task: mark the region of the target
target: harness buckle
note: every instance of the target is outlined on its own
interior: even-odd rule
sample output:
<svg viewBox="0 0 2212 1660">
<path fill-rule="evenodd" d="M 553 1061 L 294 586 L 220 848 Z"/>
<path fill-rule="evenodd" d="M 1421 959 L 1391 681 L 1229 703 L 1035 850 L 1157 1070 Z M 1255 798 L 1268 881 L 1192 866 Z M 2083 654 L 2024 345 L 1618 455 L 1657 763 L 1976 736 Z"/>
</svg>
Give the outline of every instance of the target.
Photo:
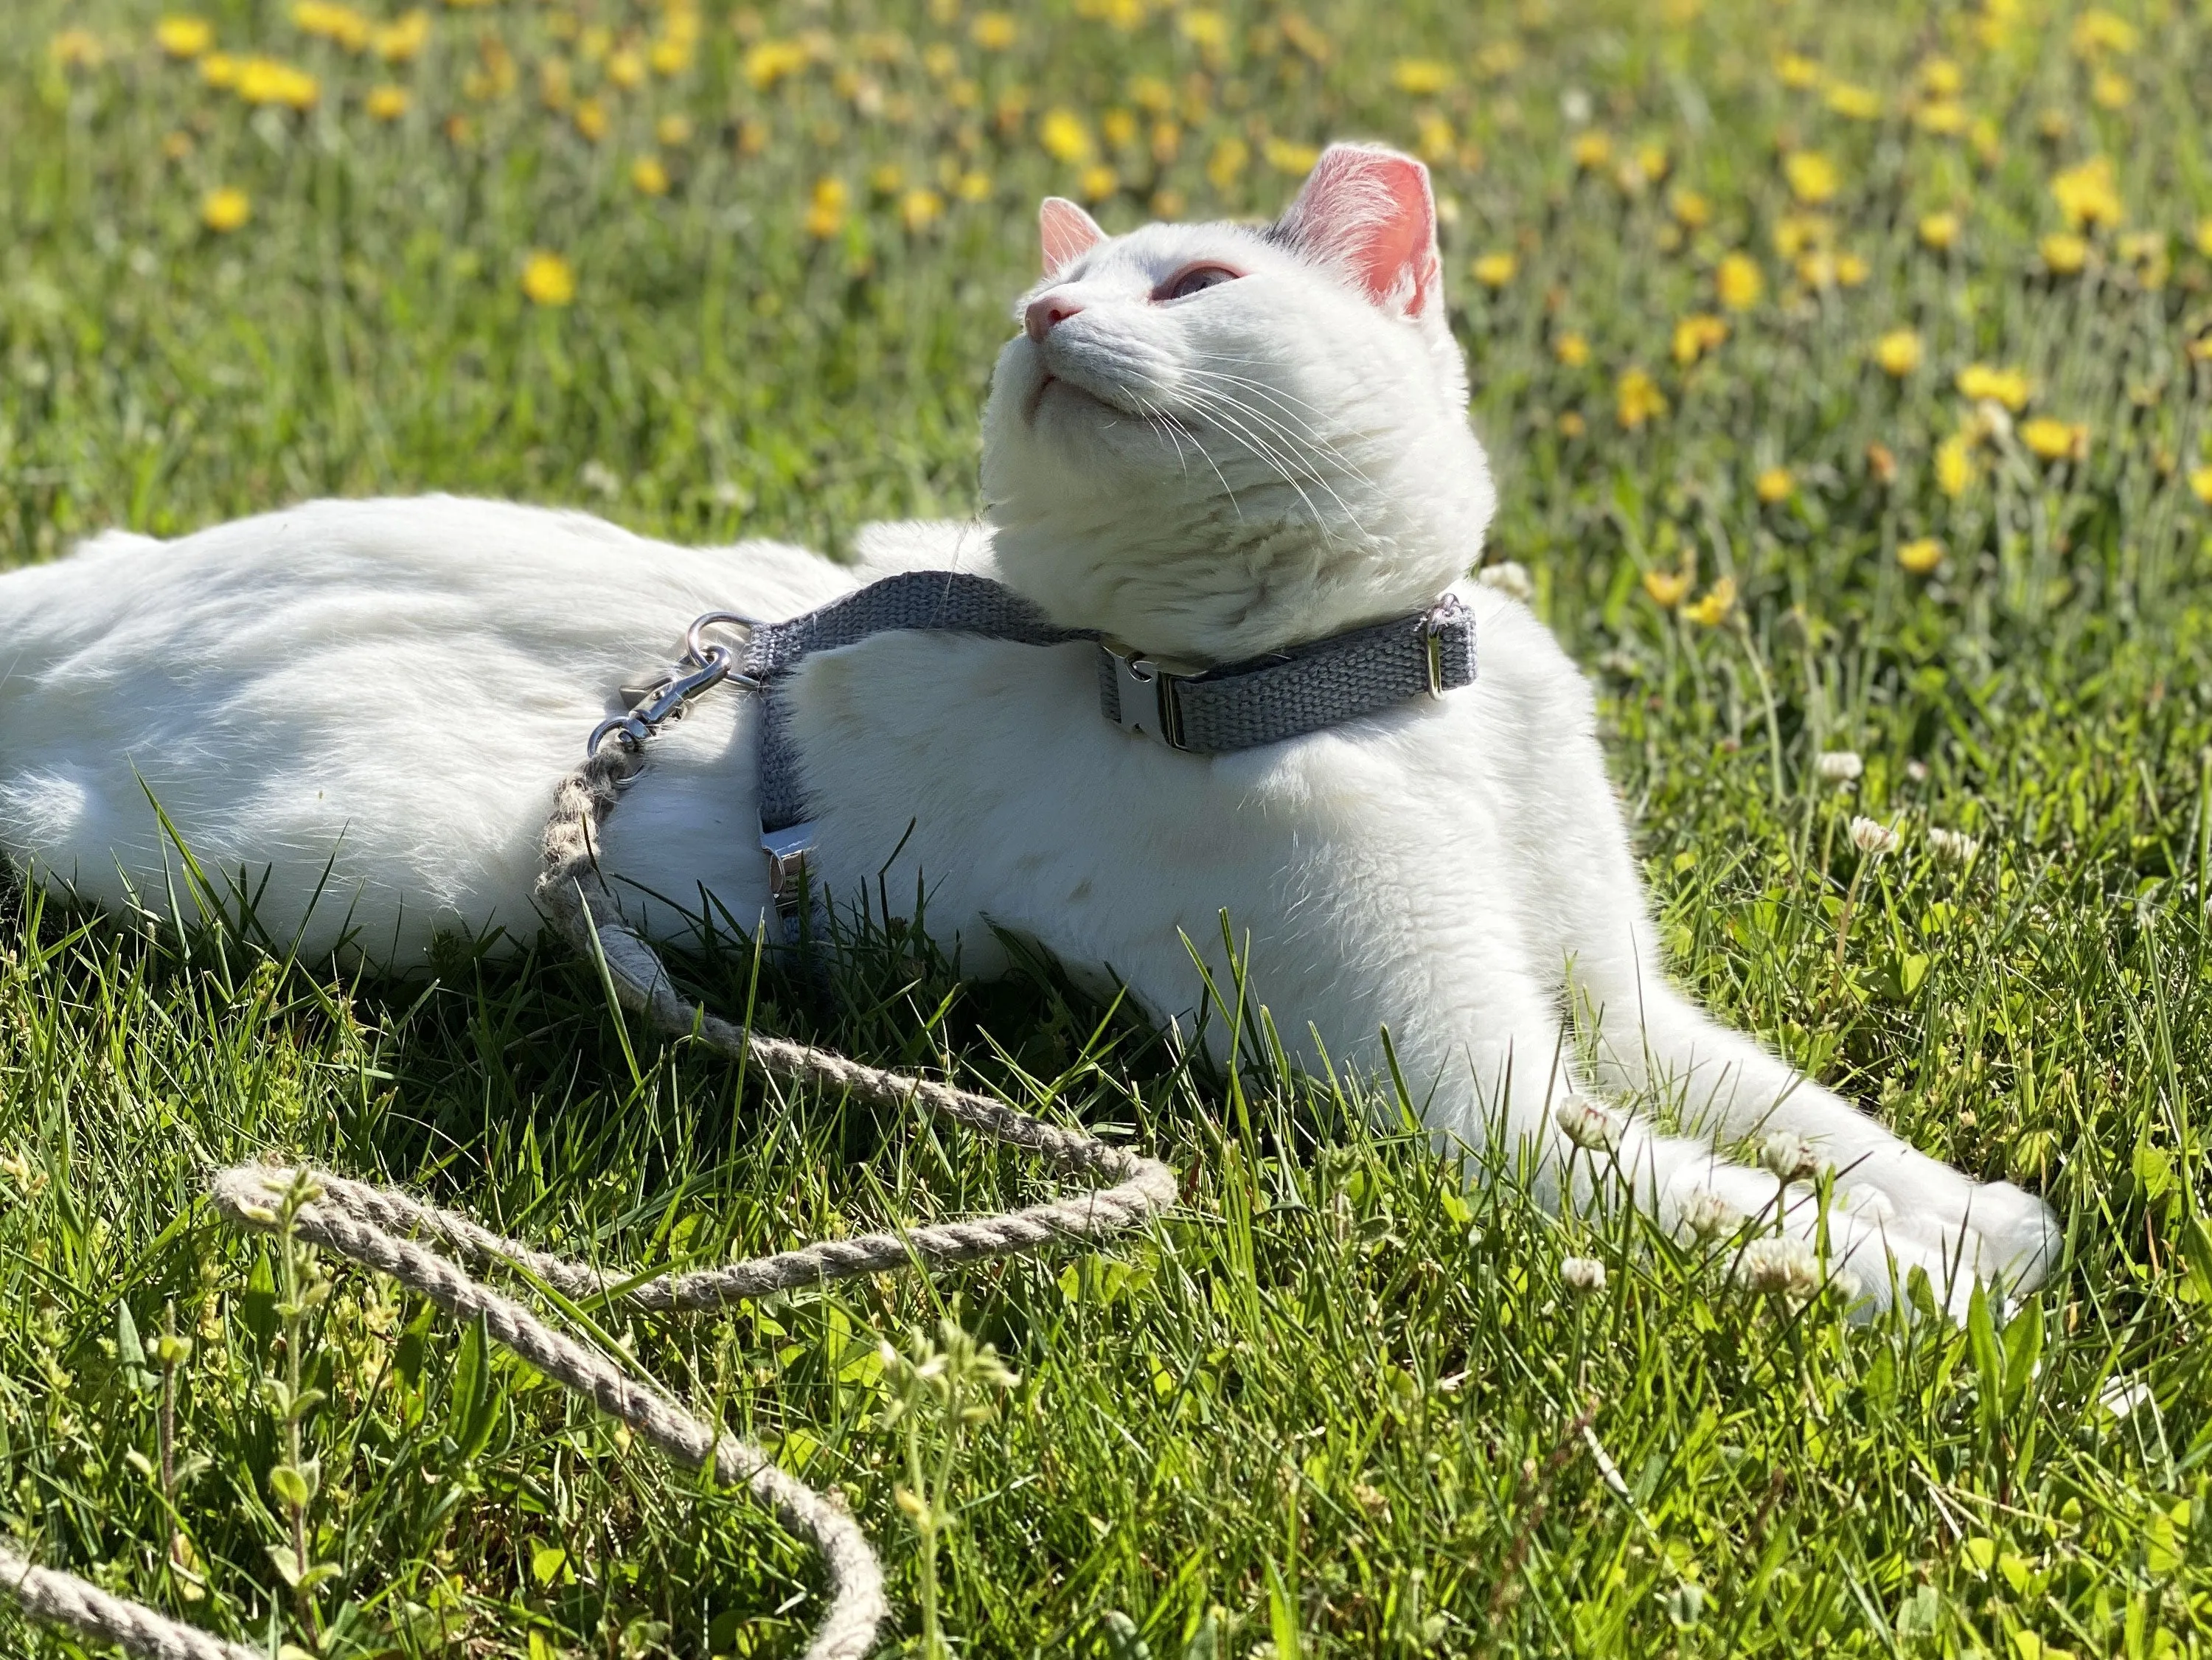
<svg viewBox="0 0 2212 1660">
<path fill-rule="evenodd" d="M 763 829 L 759 841 L 769 862 L 770 897 L 787 937 L 791 937 L 805 904 L 811 875 L 811 857 L 817 836 L 816 824 L 811 819 L 774 830 Z"/>
<path fill-rule="evenodd" d="M 1105 640 L 1098 643 L 1112 663 L 1118 710 L 1116 722 L 1123 730 L 1156 739 L 1174 749 L 1186 748 L 1177 690 L 1183 678 L 1117 641 Z"/>
</svg>

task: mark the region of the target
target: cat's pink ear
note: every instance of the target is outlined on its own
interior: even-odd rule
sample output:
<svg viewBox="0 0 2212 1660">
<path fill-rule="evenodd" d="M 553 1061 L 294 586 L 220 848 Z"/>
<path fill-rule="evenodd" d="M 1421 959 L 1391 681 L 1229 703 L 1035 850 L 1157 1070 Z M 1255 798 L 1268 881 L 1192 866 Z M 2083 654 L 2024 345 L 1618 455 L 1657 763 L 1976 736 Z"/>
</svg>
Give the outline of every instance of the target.
<svg viewBox="0 0 2212 1660">
<path fill-rule="evenodd" d="M 1437 243 L 1435 208 L 1427 168 L 1417 159 L 1381 147 L 1337 143 L 1326 149 L 1277 228 L 1278 234 L 1312 257 L 1345 270 L 1377 304 L 1408 315 L 1419 315 L 1438 300 L 1440 259 Z"/>
<path fill-rule="evenodd" d="M 1069 200 L 1054 197 L 1044 198 L 1040 210 L 1040 227 L 1044 275 L 1054 277 L 1083 252 L 1105 239 L 1107 234 L 1083 208 Z"/>
</svg>

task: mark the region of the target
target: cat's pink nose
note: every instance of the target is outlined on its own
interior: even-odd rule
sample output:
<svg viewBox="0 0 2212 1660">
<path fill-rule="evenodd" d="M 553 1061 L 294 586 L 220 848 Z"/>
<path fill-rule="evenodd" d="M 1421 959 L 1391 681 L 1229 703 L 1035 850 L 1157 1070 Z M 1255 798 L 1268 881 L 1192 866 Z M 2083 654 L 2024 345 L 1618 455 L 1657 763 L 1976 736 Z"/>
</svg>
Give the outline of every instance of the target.
<svg viewBox="0 0 2212 1660">
<path fill-rule="evenodd" d="M 1042 342 L 1054 327 L 1082 309 L 1082 306 L 1060 291 L 1044 295 L 1031 302 L 1026 309 L 1024 321 L 1025 331 L 1030 340 Z"/>
</svg>

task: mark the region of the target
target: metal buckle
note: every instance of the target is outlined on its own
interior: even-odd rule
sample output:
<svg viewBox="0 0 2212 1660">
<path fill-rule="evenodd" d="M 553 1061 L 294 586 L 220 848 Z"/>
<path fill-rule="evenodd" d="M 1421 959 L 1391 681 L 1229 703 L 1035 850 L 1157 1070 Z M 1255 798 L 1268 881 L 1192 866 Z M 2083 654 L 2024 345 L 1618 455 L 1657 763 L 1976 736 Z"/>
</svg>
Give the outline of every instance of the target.
<svg viewBox="0 0 2212 1660">
<path fill-rule="evenodd" d="M 763 829 L 759 842 L 768 858 L 770 894 L 780 922 L 788 933 L 804 906 L 811 877 L 811 855 L 816 841 L 816 824 L 811 820 L 773 830 Z"/>
<path fill-rule="evenodd" d="M 1455 604 L 1441 603 L 1423 615 L 1421 621 L 1421 633 L 1424 648 L 1428 692 L 1432 696 L 1440 697 L 1444 694 L 1443 634 L 1445 625 L 1458 615 L 1459 608 Z"/>
<path fill-rule="evenodd" d="M 1184 747 L 1177 689 L 1182 678 L 1118 642 L 1101 641 L 1101 646 L 1114 664 L 1120 726 L 1126 731 L 1153 738 L 1177 750 Z"/>
</svg>

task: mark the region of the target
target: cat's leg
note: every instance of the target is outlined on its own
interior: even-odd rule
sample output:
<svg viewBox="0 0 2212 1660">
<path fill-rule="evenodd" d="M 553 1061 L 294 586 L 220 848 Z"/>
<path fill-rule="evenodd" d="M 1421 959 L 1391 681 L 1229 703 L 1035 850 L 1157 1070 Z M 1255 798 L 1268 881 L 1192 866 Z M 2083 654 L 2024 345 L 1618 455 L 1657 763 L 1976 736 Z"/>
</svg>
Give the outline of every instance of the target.
<svg viewBox="0 0 2212 1660">
<path fill-rule="evenodd" d="M 1960 1241 L 1901 1233 L 1877 1205 L 1843 1204 L 1823 1213 L 1814 1189 L 1726 1158 L 1709 1140 L 1662 1134 L 1640 1113 L 1594 1106 L 1578 1092 L 1578 1061 L 1540 989 L 1515 975 L 1489 976 L 1480 1014 L 1468 1023 L 1468 1041 L 1455 1052 L 1461 1072 L 1415 1102 L 1442 1148 L 1491 1146 L 1492 1158 L 1529 1159 L 1538 1197 L 1549 1207 L 1585 1209 L 1632 1205 L 1675 1237 L 1733 1233 L 1745 1219 L 1761 1224 L 1747 1237 L 1778 1234 L 1804 1247 L 1795 1260 L 1849 1279 L 1873 1308 L 1886 1308 L 1913 1268 L 1921 1268 L 1955 1314 L 1963 1315 L 1975 1275 L 1963 1270 Z M 1932 1160 L 1923 1161 L 1954 1181 L 1964 1180 Z"/>
<path fill-rule="evenodd" d="M 1964 1274 L 2001 1279 L 2012 1290 L 2031 1288 L 2057 1264 L 2063 1238 L 2048 1207 L 2008 1182 L 1982 1183 L 1911 1146 L 1868 1116 L 1748 1038 L 1718 1024 L 1654 972 L 1641 971 L 1630 985 L 1598 988 L 1612 994 L 1598 1008 L 1596 1069 L 1601 1084 L 1673 1104 L 1686 1127 L 1724 1141 L 1785 1132 L 1801 1138 L 1813 1154 L 1835 1169 L 1842 1208 L 1878 1227 L 1893 1241 L 1933 1250 Z"/>
</svg>

